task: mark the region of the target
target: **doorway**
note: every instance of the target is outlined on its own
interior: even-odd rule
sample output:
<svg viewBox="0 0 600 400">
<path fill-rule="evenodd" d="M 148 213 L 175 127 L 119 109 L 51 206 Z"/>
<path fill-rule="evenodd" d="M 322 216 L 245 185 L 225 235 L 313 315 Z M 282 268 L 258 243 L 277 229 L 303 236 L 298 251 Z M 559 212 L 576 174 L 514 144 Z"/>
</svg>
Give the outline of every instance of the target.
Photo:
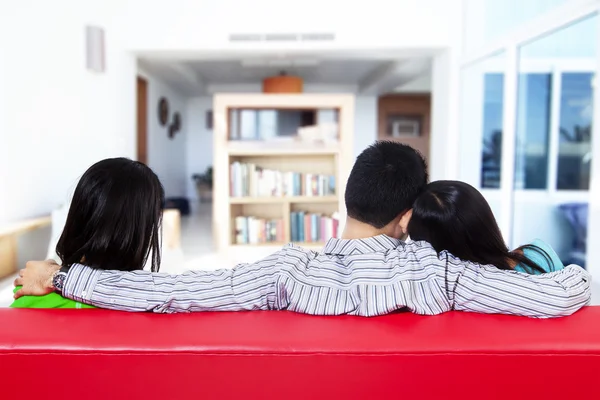
<svg viewBox="0 0 600 400">
<path fill-rule="evenodd" d="M 429 157 L 430 141 L 430 126 L 431 98 L 430 94 L 389 94 L 378 97 L 378 140 L 391 140 L 400 142 L 411 146 L 419 151 L 428 162 Z"/>
</svg>

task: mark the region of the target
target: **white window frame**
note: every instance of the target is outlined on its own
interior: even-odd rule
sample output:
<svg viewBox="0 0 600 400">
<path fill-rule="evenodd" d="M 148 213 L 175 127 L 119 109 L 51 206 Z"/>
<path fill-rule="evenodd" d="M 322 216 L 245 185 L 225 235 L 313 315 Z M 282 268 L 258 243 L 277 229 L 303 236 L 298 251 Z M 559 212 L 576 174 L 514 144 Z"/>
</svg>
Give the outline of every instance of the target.
<svg viewBox="0 0 600 400">
<path fill-rule="evenodd" d="M 548 166 L 547 187 L 544 189 L 515 189 L 515 192 L 521 192 L 536 193 L 539 195 L 546 195 L 555 196 L 558 192 L 560 198 L 573 197 L 585 201 L 588 195 L 587 190 L 558 190 L 556 186 L 557 174 L 558 170 L 560 115 L 560 103 L 562 94 L 560 90 L 563 73 L 595 73 L 595 61 L 586 59 L 578 60 L 548 59 L 544 60 L 536 59 L 537 60 L 525 61 L 520 63 L 517 75 L 524 73 L 547 73 L 551 75 L 552 83 L 550 114 L 551 119 L 549 128 L 550 132 L 549 139 L 549 148 L 548 153 L 549 159 Z M 500 64 L 505 64 L 503 60 L 488 64 L 483 66 L 484 73 L 506 73 Z M 487 193 L 501 190 L 501 188 L 480 188 Z M 478 182 L 481 182 L 481 166 L 478 167 L 479 175 Z"/>
<path fill-rule="evenodd" d="M 589 207 L 588 234 L 587 243 L 600 243 L 600 121 L 595 121 L 592 128 L 592 150 L 593 158 L 591 164 L 589 191 L 570 191 L 556 190 L 556 180 L 558 157 L 558 131 L 560 98 L 558 90 L 553 90 L 551 103 L 549 175 L 547 190 L 520 190 L 515 194 L 514 182 L 515 168 L 514 169 L 518 78 L 518 73 L 523 71 L 519 64 L 518 53 L 520 47 L 597 14 L 600 22 L 600 0 L 571 0 L 527 22 L 495 41 L 463 56 L 461 66 L 462 70 L 500 54 L 505 54 L 498 72 L 504 72 L 504 103 L 501 178 L 501 189 L 486 189 L 482 191 L 486 197 L 500 199 L 502 206 L 498 222 L 507 242 L 511 244 L 512 238 L 515 196 L 529 198 L 534 201 L 541 196 L 550 196 L 558 201 L 562 199 L 588 201 Z M 553 75 L 553 88 L 559 88 L 561 73 L 572 70 L 591 72 L 581 64 L 577 65 L 580 60 L 564 60 Z M 586 264 L 593 275 L 600 279 L 600 253 L 596 254 L 588 247 Z M 596 62 L 592 62 L 591 69 L 600 77 L 600 28 L 598 30 Z M 600 115 L 600 88 L 594 91 L 594 116 Z M 525 60 L 522 66 L 528 65 Z"/>
</svg>

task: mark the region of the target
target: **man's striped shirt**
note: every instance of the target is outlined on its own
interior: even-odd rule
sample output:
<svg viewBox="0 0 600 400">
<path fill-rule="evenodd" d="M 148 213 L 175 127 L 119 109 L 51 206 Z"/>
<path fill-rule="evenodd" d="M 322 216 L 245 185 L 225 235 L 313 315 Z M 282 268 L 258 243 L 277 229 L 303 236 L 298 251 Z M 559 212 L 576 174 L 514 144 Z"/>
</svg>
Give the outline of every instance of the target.
<svg viewBox="0 0 600 400">
<path fill-rule="evenodd" d="M 290 244 L 268 257 L 252 264 L 240 264 L 233 268 L 210 271 L 191 271 L 177 276 L 143 271 L 128 272 L 97 270 L 77 264 L 71 267 L 66 279 L 63 295 L 74 300 L 104 308 L 129 311 L 150 311 L 164 313 L 209 311 L 286 310 L 315 315 L 342 315 L 377 316 L 404 309 L 418 314 L 433 315 L 453 310 L 487 313 L 501 313 L 543 318 L 572 314 L 590 301 L 590 276 L 584 269 L 573 265 L 549 274 L 531 275 L 463 261 L 445 252 L 438 254 L 427 242 L 405 242 L 383 235 L 364 239 L 330 239 L 322 251 L 316 252 Z"/>
</svg>

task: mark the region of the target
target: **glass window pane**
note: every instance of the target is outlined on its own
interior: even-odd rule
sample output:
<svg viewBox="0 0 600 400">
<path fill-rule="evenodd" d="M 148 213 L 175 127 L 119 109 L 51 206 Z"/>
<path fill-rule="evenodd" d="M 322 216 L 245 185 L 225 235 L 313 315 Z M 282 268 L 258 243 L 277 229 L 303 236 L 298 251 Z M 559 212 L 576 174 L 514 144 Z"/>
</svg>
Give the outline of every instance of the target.
<svg viewBox="0 0 600 400">
<path fill-rule="evenodd" d="M 502 141 L 503 110 L 504 104 L 503 88 L 504 82 L 504 75 L 501 73 L 486 73 L 484 77 L 483 120 L 483 146 L 482 151 L 481 188 L 499 188 L 501 179 Z"/>
<path fill-rule="evenodd" d="M 505 53 L 503 52 L 463 69 L 461 83 L 461 134 L 459 142 L 460 153 L 459 178 L 478 188 L 493 189 L 499 189 L 501 180 L 502 140 L 502 132 L 504 105 L 504 71 L 506 67 L 506 60 Z"/>
<path fill-rule="evenodd" d="M 549 138 L 551 87 L 551 75 L 547 73 L 526 73 L 519 75 L 519 82 L 516 137 L 517 137 L 515 172 L 515 189 L 545 189 L 547 185 Z"/>
<path fill-rule="evenodd" d="M 561 77 L 560 118 L 559 126 L 560 132 L 556 187 L 560 190 L 588 190 L 590 178 L 591 146 L 592 107 L 593 83 L 594 73 L 563 73 Z"/>
</svg>

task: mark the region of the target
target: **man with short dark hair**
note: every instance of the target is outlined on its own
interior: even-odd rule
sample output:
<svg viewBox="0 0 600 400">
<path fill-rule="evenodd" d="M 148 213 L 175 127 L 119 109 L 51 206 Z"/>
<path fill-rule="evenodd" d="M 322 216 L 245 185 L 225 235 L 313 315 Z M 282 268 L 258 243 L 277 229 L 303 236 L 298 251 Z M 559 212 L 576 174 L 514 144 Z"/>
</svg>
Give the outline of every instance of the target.
<svg viewBox="0 0 600 400">
<path fill-rule="evenodd" d="M 77 264 L 63 268 L 49 262 L 30 262 L 14 284 L 23 286 L 16 296 L 44 294 L 54 290 L 71 299 L 100 307 L 128 311 L 174 312 L 264 310 L 286 310 L 317 315 L 341 315 L 377 316 L 405 308 L 417 314 L 432 315 L 454 310 L 488 313 L 501 313 L 543 318 L 570 315 L 590 301 L 590 277 L 586 271 L 576 266 L 569 266 L 558 272 L 540 275 L 528 275 L 463 261 L 445 252 L 438 254 L 427 242 L 405 242 L 412 204 L 427 183 L 426 163 L 417 151 L 408 146 L 392 142 L 380 141 L 369 147 L 358 156 L 347 183 L 345 197 L 348 217 L 341 239 L 330 239 L 321 251 L 315 252 L 290 244 L 259 262 L 213 271 L 192 271 L 179 275 L 157 274 L 143 271 L 127 272 L 97 270 Z"/>
<path fill-rule="evenodd" d="M 409 216 L 408 212 L 416 199 L 428 183 L 428 176 L 426 163 L 421 154 L 410 146 L 390 141 L 379 141 L 362 152 L 358 157 L 352 169 L 346 186 L 345 201 L 348 216 L 343 236 L 347 239 L 361 239 L 365 237 L 385 234 L 393 238 L 405 239 Z"/>
</svg>

